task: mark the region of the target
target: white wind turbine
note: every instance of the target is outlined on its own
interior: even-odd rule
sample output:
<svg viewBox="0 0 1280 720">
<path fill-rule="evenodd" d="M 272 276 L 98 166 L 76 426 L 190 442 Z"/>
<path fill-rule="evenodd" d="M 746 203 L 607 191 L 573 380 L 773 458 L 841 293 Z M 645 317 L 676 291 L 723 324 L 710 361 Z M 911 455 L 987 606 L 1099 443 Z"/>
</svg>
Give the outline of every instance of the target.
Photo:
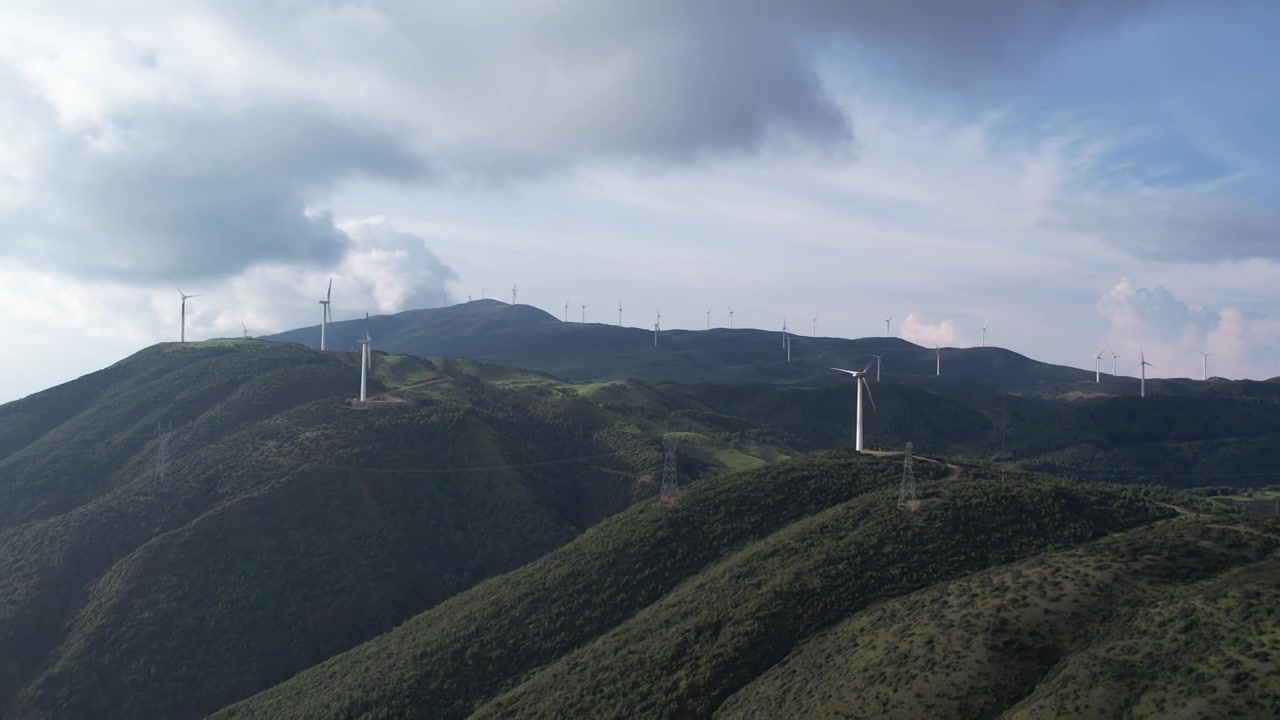
<svg viewBox="0 0 1280 720">
<path fill-rule="evenodd" d="M 830 368 L 833 370 L 847 374 L 853 377 L 855 381 L 855 391 L 857 395 L 855 429 L 855 450 L 862 453 L 864 448 L 863 437 L 863 406 L 862 395 L 864 387 L 874 411 L 875 405 L 866 376 L 870 368 L 870 362 L 867 367 L 860 371 L 849 370 L 840 368 Z"/>
<path fill-rule="evenodd" d="M 986 347 L 987 342 L 988 330 L 988 324 L 985 320 L 982 329 L 982 347 Z"/>
<path fill-rule="evenodd" d="M 331 319 L 331 297 L 333 280 L 331 276 L 329 280 L 328 287 L 325 299 L 318 302 L 322 305 L 322 317 L 320 347 L 321 351 L 327 351 L 327 326 Z"/>
<path fill-rule="evenodd" d="M 820 311 L 815 313 L 815 315 L 812 319 L 812 335 L 816 338 L 817 336 L 818 318 L 820 314 Z"/>
<path fill-rule="evenodd" d="M 618 305 L 618 326 L 622 328 L 623 322 L 623 307 L 622 302 L 619 298 Z"/>
<path fill-rule="evenodd" d="M 249 331 L 246 324 L 242 321 L 243 335 L 244 339 L 248 339 L 249 335 Z"/>
<path fill-rule="evenodd" d="M 940 376 L 940 358 L 941 352 L 940 348 L 936 342 L 935 343 L 936 367 L 936 376 Z"/>
<path fill-rule="evenodd" d="M 876 361 L 876 381 L 878 384 L 881 380 L 881 365 L 882 355 L 871 355 Z"/>
<path fill-rule="evenodd" d="M 364 403 L 367 399 L 367 380 L 371 357 L 370 347 L 372 342 L 372 339 L 369 333 L 369 317 L 366 313 L 366 330 L 365 337 L 359 341 L 362 349 L 361 360 L 361 379 L 359 400 Z"/>
<path fill-rule="evenodd" d="M 1103 356 L 1103 351 L 1100 350 L 1094 357 L 1095 361 L 1095 382 L 1100 384 L 1100 366 L 1101 360 Z"/>
<path fill-rule="evenodd" d="M 194 294 L 190 295 L 186 294 L 174 284 L 181 297 L 181 317 L 180 338 L 180 342 L 185 343 L 185 310 L 187 300 L 192 298 L 201 297 L 199 294 Z"/>
<path fill-rule="evenodd" d="M 1203 373 L 1202 380 L 1207 381 L 1208 377 L 1207 362 L 1207 358 L 1212 354 L 1201 351 L 1203 367 Z"/>
<path fill-rule="evenodd" d="M 1141 374 L 1140 397 L 1145 397 L 1145 374 L 1147 366 L 1158 369 L 1156 366 L 1146 361 L 1144 352 L 1140 347 L 1140 362 L 1139 366 L 1141 369 Z"/>
<path fill-rule="evenodd" d="M 711 329 L 711 315 L 713 308 L 709 308 L 706 312 L 706 329 L 709 330 Z"/>
<path fill-rule="evenodd" d="M 734 311 L 730 305 L 728 308 L 728 315 L 727 317 L 729 329 L 734 329 Z"/>
<path fill-rule="evenodd" d="M 569 309 L 570 303 L 567 299 L 564 308 L 564 320 L 567 324 L 569 321 Z"/>
<path fill-rule="evenodd" d="M 517 295 L 518 285 L 513 283 L 513 286 L 511 290 L 512 298 L 511 303 L 513 306 L 517 304 Z"/>
<path fill-rule="evenodd" d="M 786 358 L 787 362 L 790 362 L 791 356 L 790 343 L 790 339 L 787 327 L 785 315 L 784 317 L 782 331 L 783 346 L 786 352 Z"/>
<path fill-rule="evenodd" d="M 588 306 L 584 303 L 580 303 L 581 305 L 582 313 L 581 317 L 582 319 L 582 323 L 586 324 L 585 323 L 585 311 Z"/>
<path fill-rule="evenodd" d="M 657 347 L 660 330 L 660 326 L 661 314 L 659 308 L 656 313 L 656 318 L 654 328 L 654 346 Z"/>
<path fill-rule="evenodd" d="M 886 327 L 886 337 L 891 337 L 890 326 L 893 316 L 891 316 L 885 319 Z"/>
<path fill-rule="evenodd" d="M 1117 370 L 1118 366 L 1117 362 L 1119 355 L 1113 352 L 1115 351 L 1109 349 L 1108 351 L 1112 355 L 1113 361 L 1113 370 L 1112 374 L 1115 378 L 1118 374 Z"/>
</svg>

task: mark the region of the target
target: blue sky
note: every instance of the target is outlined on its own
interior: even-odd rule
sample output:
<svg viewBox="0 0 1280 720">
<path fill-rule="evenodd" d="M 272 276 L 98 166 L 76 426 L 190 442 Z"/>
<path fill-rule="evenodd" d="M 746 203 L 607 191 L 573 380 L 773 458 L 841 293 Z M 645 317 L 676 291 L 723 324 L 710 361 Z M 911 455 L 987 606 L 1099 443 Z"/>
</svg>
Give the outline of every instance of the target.
<svg viewBox="0 0 1280 720">
<path fill-rule="evenodd" d="M 1102 347 L 1132 357 L 1141 343 L 1166 375 L 1198 375 L 1203 349 L 1217 375 L 1261 378 L 1280 374 L 1278 141 L 1280 97 L 1270 88 L 1280 57 L 1267 43 L 1280 29 L 1280 10 L 1261 2 L 862 2 L 665 1 L 506 0 L 481 7 L 437 7 L 397 0 L 363 3 L 135 2 L 16 3 L 0 32 L 0 319 L 27 344 L 0 349 L 0 359 L 24 370 L 0 381 L 0 400 L 12 399 L 102 367 L 148 344 L 176 338 L 178 303 L 166 277 L 203 296 L 190 307 L 189 337 L 264 334 L 314 322 L 324 283 L 333 274 L 337 317 L 397 311 L 520 288 L 520 299 L 560 316 L 565 302 L 588 303 L 588 320 L 614 320 L 619 299 L 628 324 L 649 325 L 659 307 L 666 327 L 703 327 L 708 307 L 721 325 L 732 305 L 738 326 L 809 328 L 816 312 L 821 334 L 855 337 L 879 333 L 892 314 L 895 332 L 923 344 L 976 345 L 987 321 L 993 342 L 1043 360 L 1088 367 Z"/>
</svg>

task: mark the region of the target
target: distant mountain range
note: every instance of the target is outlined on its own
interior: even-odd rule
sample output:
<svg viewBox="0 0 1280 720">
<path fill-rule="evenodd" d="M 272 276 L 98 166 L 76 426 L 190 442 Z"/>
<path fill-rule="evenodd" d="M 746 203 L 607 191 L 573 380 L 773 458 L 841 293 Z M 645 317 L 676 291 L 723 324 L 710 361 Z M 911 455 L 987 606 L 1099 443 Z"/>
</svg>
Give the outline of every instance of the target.
<svg viewBox="0 0 1280 720">
<path fill-rule="evenodd" d="M 882 381 L 932 387 L 970 388 L 1056 399 L 1138 394 L 1137 379 L 1105 375 L 1096 384 L 1094 372 L 1042 362 L 999 347 L 942 348 L 942 377 L 936 377 L 936 350 L 891 337 L 851 339 L 791 335 L 791 362 L 787 361 L 781 332 L 752 329 L 662 330 L 655 347 L 653 330 L 596 323 L 565 322 L 539 309 L 487 299 L 436 309 L 415 310 L 370 318 L 370 330 L 377 349 L 393 354 L 464 357 L 484 362 L 538 370 L 574 381 L 637 379 L 645 382 L 826 384 L 847 381 L 830 370 L 831 366 L 861 369 L 879 359 Z M 1148 379 L 1148 395 L 1262 395 L 1280 398 L 1280 384 L 1217 380 L 1207 383 L 1183 379 Z M 330 349 L 354 349 L 365 331 L 365 320 L 335 322 L 330 327 Z M 318 348 L 320 333 L 318 325 L 262 338 Z"/>
</svg>

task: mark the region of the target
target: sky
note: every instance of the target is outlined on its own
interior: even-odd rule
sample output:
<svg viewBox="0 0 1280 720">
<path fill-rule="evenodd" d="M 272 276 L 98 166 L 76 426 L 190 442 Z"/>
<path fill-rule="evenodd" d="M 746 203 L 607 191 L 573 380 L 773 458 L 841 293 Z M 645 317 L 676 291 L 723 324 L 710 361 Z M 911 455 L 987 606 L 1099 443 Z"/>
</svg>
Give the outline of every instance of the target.
<svg viewBox="0 0 1280 720">
<path fill-rule="evenodd" d="M 1141 349 L 1161 377 L 1200 376 L 1203 351 L 1215 376 L 1262 379 L 1280 375 L 1280 97 L 1271 87 L 1280 70 L 1280 6 L 1258 0 L 970 0 L 790 0 L 495 0 L 485 3 L 425 3 L 403 0 L 10 1 L 0 24 L 0 321 L 10 340 L 0 346 L 0 401 L 11 400 L 97 370 L 151 344 L 179 338 L 179 287 L 189 294 L 188 338 L 260 335 L 318 323 L 325 284 L 334 277 L 334 315 L 339 320 L 489 297 L 518 300 L 576 320 L 618 322 L 650 328 L 659 309 L 664 328 L 722 326 L 777 328 L 844 338 L 892 333 L 923 345 L 977 346 L 987 324 L 990 343 L 1047 361 L 1092 369 L 1098 351 L 1132 375 Z"/>
</svg>

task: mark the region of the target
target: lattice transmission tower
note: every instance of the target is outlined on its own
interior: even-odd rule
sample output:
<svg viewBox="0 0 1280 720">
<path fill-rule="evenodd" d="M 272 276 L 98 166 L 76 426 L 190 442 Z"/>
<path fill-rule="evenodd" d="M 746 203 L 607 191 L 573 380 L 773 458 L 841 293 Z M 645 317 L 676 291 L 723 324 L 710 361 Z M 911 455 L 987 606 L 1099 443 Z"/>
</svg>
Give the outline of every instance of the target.
<svg viewBox="0 0 1280 720">
<path fill-rule="evenodd" d="M 902 509 L 915 510 L 919 508 L 919 503 L 916 492 L 916 485 L 913 472 L 913 444 L 909 442 L 905 445 L 902 481 L 900 482 L 898 508 Z"/>
<path fill-rule="evenodd" d="M 677 441 L 675 437 L 667 436 L 663 438 L 664 454 L 664 465 L 661 486 L 660 497 L 663 505 L 674 505 L 679 499 L 679 489 L 677 467 Z"/>
<path fill-rule="evenodd" d="M 159 423 L 157 423 L 156 434 L 158 441 L 156 457 L 156 475 L 158 482 L 162 484 L 167 482 L 168 477 L 169 463 L 168 444 L 170 435 L 172 431 L 171 425 Z"/>
</svg>

